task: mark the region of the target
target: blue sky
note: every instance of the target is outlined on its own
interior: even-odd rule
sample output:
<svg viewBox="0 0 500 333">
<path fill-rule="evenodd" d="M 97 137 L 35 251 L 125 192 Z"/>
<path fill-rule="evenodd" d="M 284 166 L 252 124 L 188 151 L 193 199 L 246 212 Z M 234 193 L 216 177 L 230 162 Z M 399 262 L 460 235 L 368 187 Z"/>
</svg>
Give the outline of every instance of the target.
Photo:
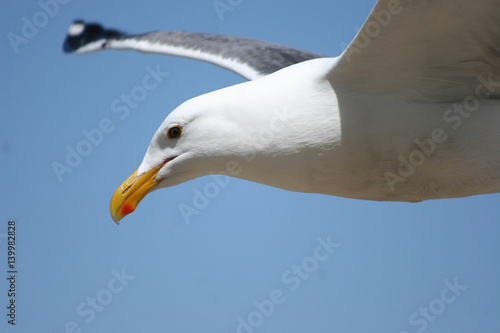
<svg viewBox="0 0 500 333">
<path fill-rule="evenodd" d="M 178 105 L 191 97 L 243 81 L 241 77 L 217 67 L 188 59 L 114 51 L 79 56 L 62 54 L 61 45 L 68 27 L 75 18 L 94 21 L 135 34 L 155 30 L 178 30 L 231 34 L 270 41 L 333 56 L 338 55 L 364 21 L 375 1 L 221 1 L 232 8 L 219 16 L 211 0 L 195 1 L 67 1 L 45 0 L 0 3 L 1 54 L 0 101 L 0 268 L 1 332 L 248 332 L 410 332 L 498 332 L 500 325 L 500 266 L 499 194 L 413 204 L 361 201 L 314 194 L 294 193 L 236 179 L 206 177 L 149 194 L 132 214 L 116 227 L 109 214 L 109 201 L 116 188 L 138 167 L 153 134 L 166 115 Z M 8 324 L 7 226 L 11 219 L 16 219 L 16 326 Z M 156 68 L 164 74 L 155 88 L 130 106 L 127 115 L 112 112 L 112 103 L 141 86 L 145 75 Z M 197 214 L 184 219 L 179 207 L 198 203 Z M 53 169 L 54 162 L 64 164 L 71 170 L 58 177 Z M 66 160 L 69 151 L 80 149 L 86 156 L 70 160 L 71 166 Z M 29 37 L 13 47 L 8 36 L 12 34 Z M 203 203 L 195 194 L 206 191 L 211 195 Z M 28 23 L 38 22 L 36 30 L 22 27 Z M 85 133 L 94 135 L 91 145 Z"/>
</svg>

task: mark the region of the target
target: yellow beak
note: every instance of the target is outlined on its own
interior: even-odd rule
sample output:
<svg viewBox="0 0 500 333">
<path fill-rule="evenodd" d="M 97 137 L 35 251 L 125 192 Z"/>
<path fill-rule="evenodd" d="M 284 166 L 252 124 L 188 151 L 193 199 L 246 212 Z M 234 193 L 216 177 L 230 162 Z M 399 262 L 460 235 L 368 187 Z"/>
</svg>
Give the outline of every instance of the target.
<svg viewBox="0 0 500 333">
<path fill-rule="evenodd" d="M 123 217 L 133 212 L 139 203 L 160 181 L 156 179 L 157 174 L 164 164 L 161 164 L 142 174 L 137 177 L 137 170 L 121 184 L 119 188 L 115 192 L 112 197 L 110 205 L 110 210 L 113 220 L 118 224 Z"/>
</svg>

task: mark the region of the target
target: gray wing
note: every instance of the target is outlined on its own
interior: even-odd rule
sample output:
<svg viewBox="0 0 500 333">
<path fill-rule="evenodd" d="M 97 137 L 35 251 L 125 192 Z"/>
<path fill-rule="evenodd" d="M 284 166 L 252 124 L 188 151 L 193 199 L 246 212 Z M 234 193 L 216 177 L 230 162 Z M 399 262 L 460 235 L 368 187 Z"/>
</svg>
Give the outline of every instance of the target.
<svg viewBox="0 0 500 333">
<path fill-rule="evenodd" d="M 139 35 L 130 35 L 111 29 L 104 29 L 100 24 L 88 24 L 82 21 L 75 21 L 70 27 L 63 45 L 63 50 L 67 53 L 88 53 L 108 49 L 127 50 L 131 49 L 147 53 L 156 53 L 191 58 L 208 62 L 232 71 L 250 80 L 265 76 L 288 66 L 308 60 L 323 57 L 317 54 L 277 44 L 239 37 L 213 34 L 170 31 L 152 32 Z"/>
</svg>

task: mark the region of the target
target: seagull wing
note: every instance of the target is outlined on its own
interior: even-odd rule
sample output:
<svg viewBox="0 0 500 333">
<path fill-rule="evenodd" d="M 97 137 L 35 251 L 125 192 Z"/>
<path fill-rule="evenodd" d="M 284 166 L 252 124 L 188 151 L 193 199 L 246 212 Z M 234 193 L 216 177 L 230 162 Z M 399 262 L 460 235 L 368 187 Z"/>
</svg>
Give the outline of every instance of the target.
<svg viewBox="0 0 500 333">
<path fill-rule="evenodd" d="M 337 65 L 331 72 L 329 77 L 331 82 L 338 87 L 370 94 L 394 94 L 410 100 L 439 102 L 462 101 L 466 97 L 480 94 L 484 95 L 486 91 L 477 92 L 478 86 L 487 86 L 491 97 L 500 98 L 500 47 L 500 0 L 495 0 L 379 0 L 356 37 L 340 57 Z"/>
<path fill-rule="evenodd" d="M 191 58 L 208 62 L 232 71 L 250 80 L 256 79 L 297 63 L 323 56 L 289 47 L 256 40 L 238 37 L 212 34 L 170 31 L 152 32 L 139 35 L 128 35 L 112 29 L 104 29 L 100 24 L 87 24 L 82 21 L 75 21 L 70 27 L 63 45 L 63 50 L 68 53 L 88 53 L 106 49 L 133 50 L 148 53 L 156 53 Z"/>
</svg>

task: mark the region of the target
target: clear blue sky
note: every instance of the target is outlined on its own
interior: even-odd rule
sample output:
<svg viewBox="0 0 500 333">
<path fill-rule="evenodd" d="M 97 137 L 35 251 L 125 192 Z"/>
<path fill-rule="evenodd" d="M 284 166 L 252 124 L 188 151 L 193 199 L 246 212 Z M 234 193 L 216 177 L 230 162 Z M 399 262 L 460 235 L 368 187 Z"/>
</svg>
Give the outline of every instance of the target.
<svg viewBox="0 0 500 333">
<path fill-rule="evenodd" d="M 116 227 L 108 211 L 110 197 L 123 180 L 138 167 L 155 130 L 170 111 L 188 98 L 243 81 L 239 76 L 214 66 L 192 60 L 128 52 L 112 51 L 86 55 L 65 55 L 60 48 L 69 24 L 78 17 L 136 34 L 154 30 L 181 30 L 230 34 L 266 40 L 334 56 L 340 54 L 342 44 L 350 41 L 372 8 L 374 0 L 293 1 L 235 0 L 221 20 L 211 0 L 195 1 L 74 1 L 47 7 L 48 15 L 37 1 L 2 1 L 0 5 L 0 115 L 0 332 L 247 332 L 381 332 L 385 333 L 444 332 L 499 332 L 500 328 L 500 250 L 499 195 L 486 195 L 460 199 L 432 201 L 415 204 L 360 201 L 321 195 L 294 193 L 235 179 L 202 178 L 148 195 L 135 211 Z M 16 219 L 16 326 L 8 325 L 7 222 Z M 139 91 L 148 68 L 157 68 L 169 75 L 124 115 L 113 113 L 111 105 L 123 94 Z M 190 215 L 189 224 L 180 212 L 181 205 L 192 205 L 197 191 L 209 191 L 211 198 L 198 203 L 198 215 Z M 89 146 L 85 134 L 101 126 L 107 130 Z M 65 161 L 68 148 L 85 152 L 81 160 Z M 59 180 L 53 169 L 54 161 L 71 168 Z M 29 36 L 14 48 L 9 40 L 9 33 Z M 40 27 L 35 31 L 22 26 L 36 21 Z"/>
</svg>

